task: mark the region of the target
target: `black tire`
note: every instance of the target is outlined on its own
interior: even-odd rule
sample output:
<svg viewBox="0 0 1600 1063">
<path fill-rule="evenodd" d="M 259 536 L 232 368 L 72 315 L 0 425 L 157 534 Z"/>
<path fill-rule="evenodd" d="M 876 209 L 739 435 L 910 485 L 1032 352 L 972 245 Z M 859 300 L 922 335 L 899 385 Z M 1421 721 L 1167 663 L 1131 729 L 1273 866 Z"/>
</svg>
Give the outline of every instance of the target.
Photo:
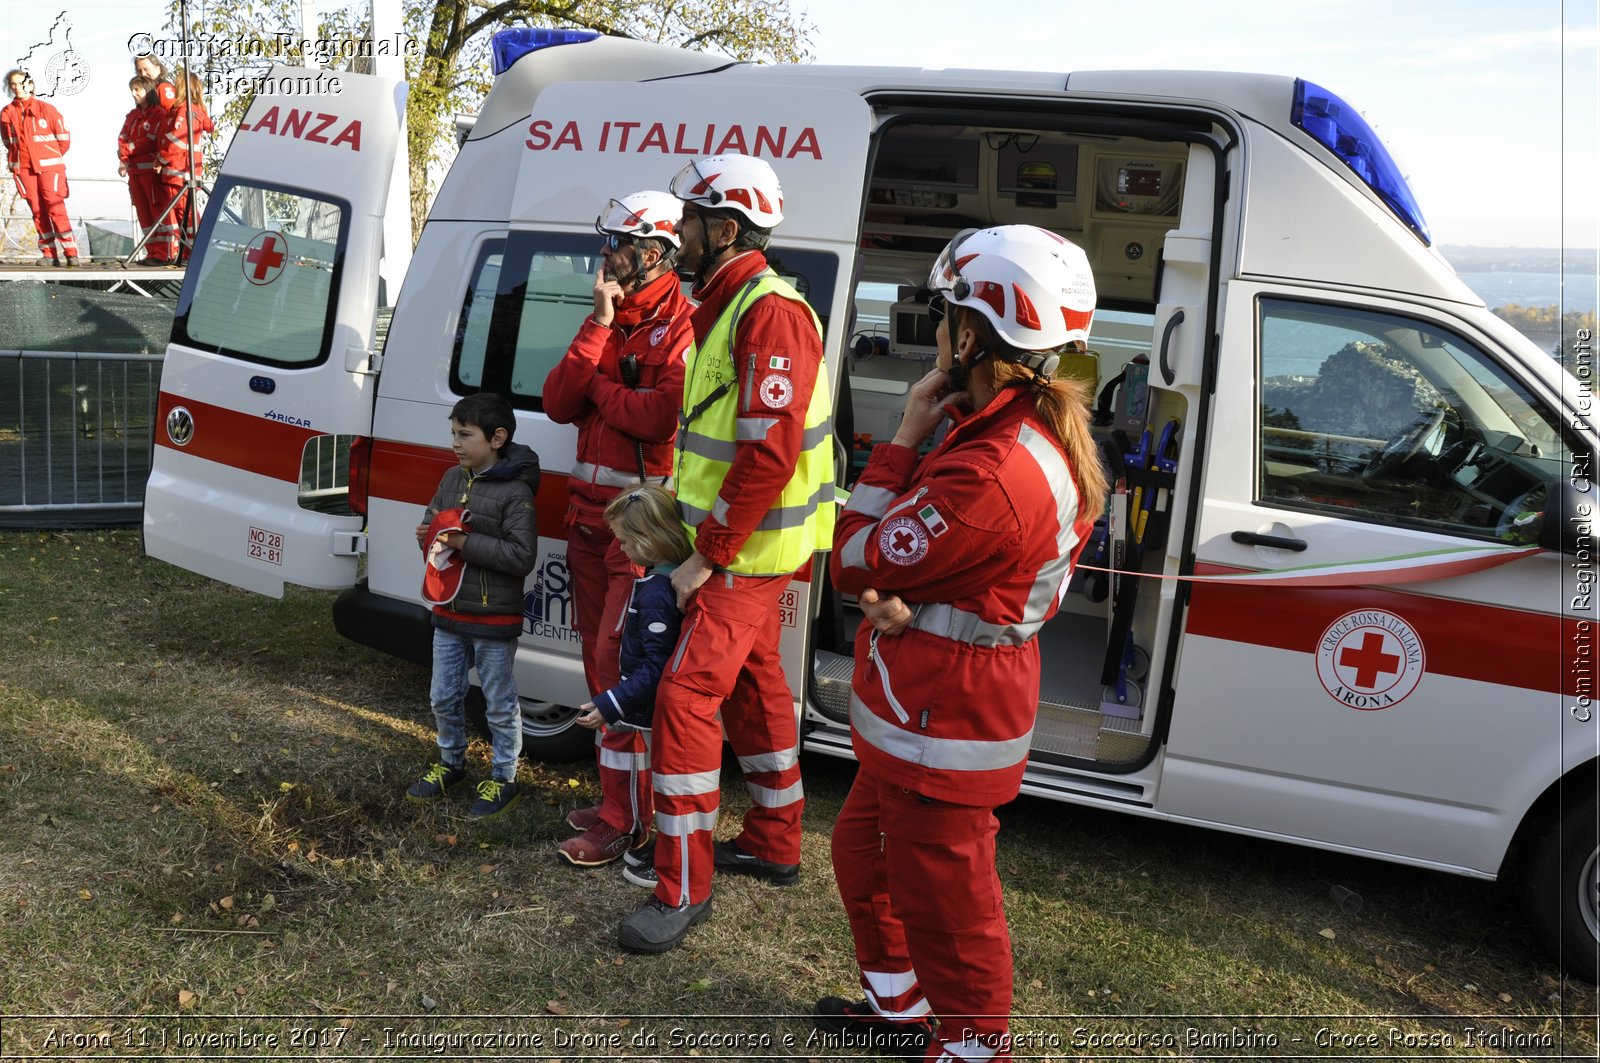
<svg viewBox="0 0 1600 1063">
<path fill-rule="evenodd" d="M 1535 840 L 1526 866 L 1525 899 L 1529 919 L 1543 944 L 1557 957 L 1568 974 L 1590 983 L 1600 982 L 1600 815 L 1595 794 L 1591 791 L 1563 809 L 1559 820 Z"/>
<path fill-rule="evenodd" d="M 594 732 L 578 726 L 575 722 L 578 713 L 576 709 L 551 703 L 522 698 L 523 757 L 553 763 L 577 762 L 594 756 Z M 489 737 L 485 714 L 485 703 L 481 688 L 475 685 L 470 688 L 465 704 L 469 726 L 482 737 Z"/>
<path fill-rule="evenodd" d="M 523 757 L 551 763 L 566 763 L 595 758 L 595 732 L 577 725 L 578 709 L 553 703 L 522 699 Z"/>
</svg>

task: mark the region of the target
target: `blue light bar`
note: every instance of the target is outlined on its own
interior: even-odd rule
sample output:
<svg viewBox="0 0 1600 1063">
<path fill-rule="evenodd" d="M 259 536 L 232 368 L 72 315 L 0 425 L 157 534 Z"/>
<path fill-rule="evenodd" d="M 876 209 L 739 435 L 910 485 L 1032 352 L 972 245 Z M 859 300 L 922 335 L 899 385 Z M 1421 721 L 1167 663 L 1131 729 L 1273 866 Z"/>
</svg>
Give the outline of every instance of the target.
<svg viewBox="0 0 1600 1063">
<path fill-rule="evenodd" d="M 522 57 L 541 48 L 588 42 L 602 35 L 595 30 L 537 28 L 522 27 L 497 31 L 492 38 L 492 69 L 495 76 L 502 74 Z"/>
<path fill-rule="evenodd" d="M 1292 122 L 1334 153 L 1373 191 L 1398 218 L 1418 235 L 1426 245 L 1431 245 L 1431 235 L 1415 197 L 1400 170 L 1376 134 L 1355 109 L 1334 94 L 1304 79 L 1297 79 L 1291 117 Z"/>
</svg>

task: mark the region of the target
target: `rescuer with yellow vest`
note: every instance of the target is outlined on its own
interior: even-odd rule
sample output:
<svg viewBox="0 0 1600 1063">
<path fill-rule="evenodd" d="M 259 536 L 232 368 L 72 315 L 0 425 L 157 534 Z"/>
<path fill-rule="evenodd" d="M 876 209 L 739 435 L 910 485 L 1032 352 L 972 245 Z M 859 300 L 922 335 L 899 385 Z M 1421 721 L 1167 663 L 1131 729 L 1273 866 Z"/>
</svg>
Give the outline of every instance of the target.
<svg viewBox="0 0 1600 1063">
<path fill-rule="evenodd" d="M 696 551 L 670 577 L 685 617 L 678 646 L 658 688 L 652 752 L 657 826 L 654 896 L 620 924 L 619 944 L 630 952 L 659 953 L 676 947 L 690 928 L 710 916 L 712 867 L 788 885 L 798 881 L 803 800 L 793 699 L 780 661 L 780 600 L 794 573 L 831 545 L 834 518 L 831 405 L 818 318 L 793 287 L 772 272 L 763 253 L 773 228 L 783 220 L 783 195 L 776 175 L 765 161 L 740 154 L 693 161 L 675 177 L 669 190 L 684 202 L 679 268 L 695 280 L 694 342 L 686 368 L 673 468 L 680 512 Z M 729 842 L 713 842 L 720 792 L 721 737 L 718 710 L 753 801 L 740 834 Z"/>
</svg>

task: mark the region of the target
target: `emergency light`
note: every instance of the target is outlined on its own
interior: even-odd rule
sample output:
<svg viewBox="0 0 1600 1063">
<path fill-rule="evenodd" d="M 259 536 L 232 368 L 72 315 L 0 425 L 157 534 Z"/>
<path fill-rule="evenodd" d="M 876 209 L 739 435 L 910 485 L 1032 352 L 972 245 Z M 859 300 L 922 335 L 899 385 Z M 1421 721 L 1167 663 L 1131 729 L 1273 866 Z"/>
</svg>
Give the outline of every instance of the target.
<svg viewBox="0 0 1600 1063">
<path fill-rule="evenodd" d="M 1304 79 L 1296 79 L 1291 121 L 1335 154 L 1381 199 L 1398 218 L 1418 235 L 1426 245 L 1431 246 L 1431 236 L 1414 194 L 1381 140 L 1356 110 L 1334 94 Z"/>
<path fill-rule="evenodd" d="M 595 30 L 537 28 L 519 27 L 496 32 L 492 38 L 492 69 L 495 76 L 502 74 L 524 56 L 543 48 L 576 43 L 586 43 L 602 35 Z"/>
</svg>

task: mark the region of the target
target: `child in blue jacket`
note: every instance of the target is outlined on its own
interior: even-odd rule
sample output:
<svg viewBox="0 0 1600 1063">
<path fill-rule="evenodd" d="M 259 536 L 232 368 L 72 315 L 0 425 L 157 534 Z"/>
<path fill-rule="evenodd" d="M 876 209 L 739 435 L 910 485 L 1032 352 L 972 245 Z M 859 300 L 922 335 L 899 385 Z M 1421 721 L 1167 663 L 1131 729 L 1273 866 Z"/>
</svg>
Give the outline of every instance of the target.
<svg viewBox="0 0 1600 1063">
<path fill-rule="evenodd" d="M 585 728 L 627 728 L 647 732 L 651 728 L 657 686 L 678 641 L 682 619 L 669 578 L 673 569 L 693 553 L 672 493 L 657 484 L 643 484 L 623 491 L 607 504 L 603 517 L 629 561 L 646 569 L 635 581 L 624 612 L 620 657 L 620 683 L 583 704 L 576 722 Z M 557 846 L 559 856 L 579 867 L 599 866 L 627 853 L 630 867 L 642 856 L 654 814 L 652 807 L 629 810 L 638 834 L 620 833 L 601 820 L 584 833 Z M 627 791 L 634 795 L 651 793 L 647 778 L 631 780 Z M 649 768 L 636 762 L 630 770 L 648 777 Z"/>
</svg>

